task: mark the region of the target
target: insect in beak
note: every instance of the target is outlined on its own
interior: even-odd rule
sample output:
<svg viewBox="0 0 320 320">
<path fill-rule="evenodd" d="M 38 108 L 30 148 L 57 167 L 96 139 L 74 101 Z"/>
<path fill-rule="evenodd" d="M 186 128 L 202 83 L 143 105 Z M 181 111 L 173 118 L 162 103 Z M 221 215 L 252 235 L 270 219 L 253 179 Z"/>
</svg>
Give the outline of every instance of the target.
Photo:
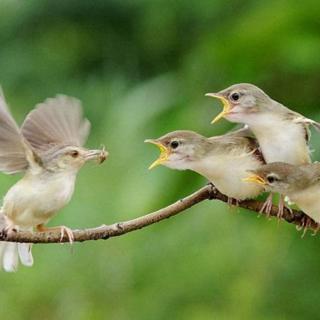
<svg viewBox="0 0 320 320">
<path fill-rule="evenodd" d="M 91 150 L 87 151 L 85 155 L 85 159 L 86 161 L 93 160 L 97 160 L 99 164 L 103 163 L 106 159 L 108 156 L 108 152 L 106 151 L 104 146 L 102 146 L 102 149 L 95 150 Z"/>
</svg>

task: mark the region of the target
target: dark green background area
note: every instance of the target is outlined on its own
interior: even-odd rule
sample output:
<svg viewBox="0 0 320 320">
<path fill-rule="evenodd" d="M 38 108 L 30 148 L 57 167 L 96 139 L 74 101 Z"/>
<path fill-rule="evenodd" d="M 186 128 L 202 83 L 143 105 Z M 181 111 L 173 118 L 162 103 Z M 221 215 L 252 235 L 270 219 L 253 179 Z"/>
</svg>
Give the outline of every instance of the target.
<svg viewBox="0 0 320 320">
<path fill-rule="evenodd" d="M 221 134 L 233 126 L 224 120 L 210 126 L 210 121 L 221 108 L 218 102 L 203 96 L 207 92 L 218 91 L 236 82 L 250 82 L 259 86 L 275 99 L 320 122 L 320 3 L 316 0 L 295 1 L 283 0 L 257 1 L 223 0 L 129 1 L 86 1 L 2 0 L 0 4 L 0 81 L 15 118 L 21 123 L 25 115 L 39 102 L 58 93 L 76 96 L 83 101 L 85 113 L 92 123 L 92 134 L 87 145 L 95 148 L 104 143 L 111 155 L 103 166 L 89 165 L 80 172 L 74 198 L 51 222 L 51 226 L 63 224 L 76 229 L 134 218 L 164 206 L 188 194 L 207 182 L 203 178 L 190 172 L 173 171 L 162 167 L 149 172 L 147 168 L 158 155 L 156 148 L 143 143 L 144 139 L 157 137 L 175 129 L 190 129 L 206 135 Z M 72 245 L 34 245 L 35 266 L 30 269 L 22 266 L 16 274 L 0 273 L 0 319 L 108 319 L 112 320 L 141 319 L 174 319 L 193 320 L 222 319 L 319 319 L 320 289 L 320 239 L 308 233 L 303 239 L 294 226 L 261 217 L 245 210 L 229 209 L 226 204 L 208 200 L 174 218 L 120 238 Z M 0 175 L 0 195 L 4 194 L 19 177 Z M 320 150 L 320 134 L 313 132 L 312 148 Z M 319 151 L 314 151 L 314 160 L 320 160 Z"/>
</svg>

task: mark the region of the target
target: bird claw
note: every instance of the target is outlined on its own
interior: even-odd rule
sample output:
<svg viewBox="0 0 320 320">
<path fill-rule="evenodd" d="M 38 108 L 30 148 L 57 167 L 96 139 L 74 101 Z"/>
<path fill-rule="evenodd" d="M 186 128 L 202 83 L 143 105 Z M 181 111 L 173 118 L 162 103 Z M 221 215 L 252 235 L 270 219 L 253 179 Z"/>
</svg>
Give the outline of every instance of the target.
<svg viewBox="0 0 320 320">
<path fill-rule="evenodd" d="M 73 232 L 70 228 L 63 226 L 61 226 L 60 229 L 61 234 L 60 241 L 61 242 L 62 242 L 65 235 L 66 235 L 70 244 L 73 244 L 74 240 L 74 236 Z"/>
<path fill-rule="evenodd" d="M 14 233 L 18 232 L 17 227 L 12 224 L 11 223 L 7 225 L 0 231 L 0 235 L 2 236 L 6 236 L 5 237 L 13 233 Z"/>
<path fill-rule="evenodd" d="M 320 229 L 320 224 L 318 223 L 317 222 L 317 226 L 314 230 L 312 234 L 312 236 L 316 236 Z"/>
<path fill-rule="evenodd" d="M 266 213 L 266 214 L 269 219 L 272 210 L 273 204 L 272 200 L 273 196 L 273 194 L 269 194 L 268 198 L 267 198 L 259 212 L 262 213 Z M 279 220 L 279 222 L 282 218 L 284 213 L 285 204 L 284 206 L 284 198 L 281 194 L 278 206 L 278 211 L 276 216 Z M 293 215 L 293 212 L 291 208 L 289 207 L 285 207 L 290 211 L 291 215 Z"/>
<path fill-rule="evenodd" d="M 7 235 L 13 232 L 17 232 L 18 231 L 17 227 L 7 216 L 3 215 L 1 215 L 0 217 L 1 221 L 0 219 L 1 226 L 2 225 L 4 226 L 2 230 L 1 231 L 2 234 L 6 234 Z"/>
<path fill-rule="evenodd" d="M 284 207 L 279 205 L 277 215 L 278 220 L 279 218 L 279 222 L 281 220 L 284 212 L 283 208 Z"/>
<path fill-rule="evenodd" d="M 271 209 L 272 211 L 273 201 L 272 203 L 273 194 L 269 194 L 266 200 L 261 208 L 259 212 L 260 214 L 265 213 L 268 218 L 270 217 Z"/>
<path fill-rule="evenodd" d="M 227 203 L 229 206 L 230 207 L 235 206 L 239 206 L 239 200 L 229 197 L 228 196 Z"/>
<path fill-rule="evenodd" d="M 285 204 L 284 199 L 284 198 L 281 194 L 280 197 L 278 207 L 277 217 L 279 220 L 279 222 L 282 218 L 284 213 L 284 206 L 285 208 L 284 202 Z M 292 209 L 290 208 L 287 209 L 292 213 Z"/>
<path fill-rule="evenodd" d="M 313 221 L 310 217 L 306 216 L 304 216 L 301 220 L 301 224 L 297 226 L 296 227 L 296 228 L 298 231 L 303 230 L 301 237 L 302 238 L 304 237 L 308 229 L 312 227 Z M 315 235 L 319 229 L 320 225 L 314 232 L 313 235 Z"/>
<path fill-rule="evenodd" d="M 74 236 L 73 231 L 69 228 L 65 226 L 51 227 L 47 227 L 43 225 L 39 225 L 35 228 L 40 232 L 49 232 L 60 231 L 61 236 L 60 237 L 60 242 L 63 242 L 64 237 L 66 236 L 70 244 L 73 244 L 74 240 Z"/>
</svg>

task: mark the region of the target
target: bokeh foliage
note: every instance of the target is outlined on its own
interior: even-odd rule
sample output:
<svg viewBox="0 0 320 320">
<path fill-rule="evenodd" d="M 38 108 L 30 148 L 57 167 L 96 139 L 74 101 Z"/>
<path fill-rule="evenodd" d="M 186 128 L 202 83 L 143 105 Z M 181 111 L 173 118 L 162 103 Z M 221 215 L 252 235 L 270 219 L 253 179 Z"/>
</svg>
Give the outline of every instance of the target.
<svg viewBox="0 0 320 320">
<path fill-rule="evenodd" d="M 50 224 L 81 228 L 133 218 L 166 205 L 203 185 L 205 180 L 190 172 L 180 172 L 161 167 L 148 173 L 147 167 L 158 154 L 154 147 L 143 144 L 144 139 L 158 136 L 175 129 L 191 129 L 206 135 L 221 134 L 233 126 L 223 120 L 213 127 L 208 123 L 218 111 L 218 103 L 203 96 L 207 91 L 216 91 L 237 82 L 249 82 L 257 84 L 273 97 L 291 108 L 319 121 L 320 79 L 320 5 L 318 0 L 294 1 L 285 0 L 255 1 L 189 0 L 161 1 L 71 0 L 67 1 L 31 0 L 27 1 L 1 0 L 0 5 L 0 80 L 15 117 L 21 122 L 28 111 L 47 97 L 60 93 L 76 96 L 83 101 L 86 114 L 93 124 L 89 145 L 93 148 L 105 143 L 111 156 L 103 166 L 88 166 L 80 173 L 74 199 Z M 318 319 L 320 279 L 319 236 L 302 238 L 293 226 L 268 220 L 242 210 L 230 209 L 223 203 L 205 202 L 172 219 L 120 238 L 74 245 L 38 245 L 34 247 L 35 265 L 32 269 L 20 268 L 17 274 L 0 273 L 0 319 L 177 319 L 196 320 L 219 319 Z M 4 194 L 17 178 L 1 175 L 0 193 Z M 313 148 L 320 150 L 318 134 L 313 133 Z M 319 150 L 313 153 L 315 161 L 320 158 Z"/>
</svg>

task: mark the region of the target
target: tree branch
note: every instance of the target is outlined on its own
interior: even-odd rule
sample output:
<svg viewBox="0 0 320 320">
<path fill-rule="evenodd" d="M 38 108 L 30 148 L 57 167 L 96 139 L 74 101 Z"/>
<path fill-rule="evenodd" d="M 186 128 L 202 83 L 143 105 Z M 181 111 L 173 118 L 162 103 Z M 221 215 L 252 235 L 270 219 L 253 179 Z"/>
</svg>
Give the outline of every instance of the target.
<svg viewBox="0 0 320 320">
<path fill-rule="evenodd" d="M 91 240 L 107 239 L 113 237 L 119 236 L 145 227 L 176 215 L 197 204 L 205 200 L 219 200 L 224 202 L 228 202 L 228 198 L 217 190 L 211 183 L 192 194 L 162 209 L 134 219 L 122 222 L 115 223 L 111 225 L 103 225 L 99 227 L 79 230 L 73 230 L 74 236 L 74 241 L 81 242 Z M 65 234 L 62 240 L 60 232 L 12 232 L 8 233 L 2 232 L 0 235 L 0 241 L 20 242 L 29 243 L 56 243 L 69 242 L 68 238 Z M 318 230 L 319 225 L 301 211 L 293 210 L 291 215 L 289 210 L 285 208 L 282 219 L 305 229 L 309 229 Z M 264 202 L 253 200 L 246 200 L 239 202 L 238 206 L 242 208 L 248 209 L 255 213 L 259 212 Z M 271 211 L 270 216 L 277 216 L 278 210 L 278 206 L 273 206 Z"/>
</svg>

